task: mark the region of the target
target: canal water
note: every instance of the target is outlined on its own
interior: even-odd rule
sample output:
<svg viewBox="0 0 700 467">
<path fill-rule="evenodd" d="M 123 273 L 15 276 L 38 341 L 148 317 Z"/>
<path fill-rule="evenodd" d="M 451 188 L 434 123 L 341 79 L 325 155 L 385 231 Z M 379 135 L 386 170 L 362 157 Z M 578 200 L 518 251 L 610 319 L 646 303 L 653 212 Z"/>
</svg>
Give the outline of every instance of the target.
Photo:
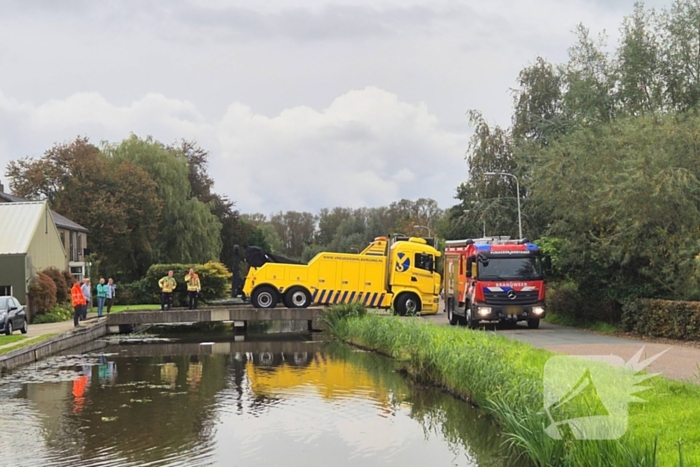
<svg viewBox="0 0 700 467">
<path fill-rule="evenodd" d="M 17 370 L 0 378 L 0 466 L 71 466 L 325 466 L 499 466 L 513 465 L 499 455 L 502 439 L 492 423 L 468 405 L 434 389 L 409 383 L 395 368 L 392 360 L 311 335 L 241 336 L 156 337 L 148 342 L 103 340 Z"/>
</svg>

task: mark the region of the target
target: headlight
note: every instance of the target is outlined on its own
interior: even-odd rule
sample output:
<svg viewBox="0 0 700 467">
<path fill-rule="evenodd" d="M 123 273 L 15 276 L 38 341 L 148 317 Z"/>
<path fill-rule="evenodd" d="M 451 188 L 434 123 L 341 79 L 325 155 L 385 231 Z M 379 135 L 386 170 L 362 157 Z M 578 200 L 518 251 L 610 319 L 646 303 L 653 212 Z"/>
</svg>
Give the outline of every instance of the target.
<svg viewBox="0 0 700 467">
<path fill-rule="evenodd" d="M 536 315 L 541 315 L 545 312 L 545 308 L 543 307 L 537 306 L 539 307 L 534 307 L 532 308 L 532 312 Z"/>
<path fill-rule="evenodd" d="M 478 310 L 478 314 L 484 316 L 491 314 L 492 310 L 490 307 L 479 307 Z"/>
</svg>

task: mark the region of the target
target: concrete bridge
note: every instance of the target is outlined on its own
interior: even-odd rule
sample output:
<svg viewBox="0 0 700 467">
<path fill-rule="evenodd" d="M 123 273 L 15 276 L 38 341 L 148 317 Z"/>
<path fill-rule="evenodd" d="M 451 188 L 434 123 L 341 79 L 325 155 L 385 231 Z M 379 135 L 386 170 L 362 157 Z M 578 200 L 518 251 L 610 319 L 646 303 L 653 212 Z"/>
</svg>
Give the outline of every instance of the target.
<svg viewBox="0 0 700 467">
<path fill-rule="evenodd" d="M 250 306 L 229 306 L 227 307 L 212 307 L 195 310 L 181 309 L 175 309 L 168 311 L 127 311 L 107 315 L 107 324 L 109 333 L 117 333 L 125 326 L 134 326 L 168 324 L 182 324 L 212 322 L 241 322 L 245 328 L 248 321 L 307 321 L 309 331 L 322 331 L 326 329 L 325 325 L 320 318 L 325 307 L 315 307 L 291 309 L 287 308 L 257 309 Z"/>
</svg>

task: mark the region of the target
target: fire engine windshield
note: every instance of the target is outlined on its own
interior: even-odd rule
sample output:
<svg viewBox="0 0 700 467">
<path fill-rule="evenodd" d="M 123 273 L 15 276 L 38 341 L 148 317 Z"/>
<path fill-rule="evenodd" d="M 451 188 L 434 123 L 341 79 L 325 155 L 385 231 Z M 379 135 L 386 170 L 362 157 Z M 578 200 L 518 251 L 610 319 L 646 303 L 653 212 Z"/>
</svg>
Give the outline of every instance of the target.
<svg viewBox="0 0 700 467">
<path fill-rule="evenodd" d="M 504 258 L 489 258 L 487 266 L 479 262 L 478 278 L 482 280 L 540 280 L 543 278 L 540 258 L 536 257 L 508 257 Z"/>
</svg>

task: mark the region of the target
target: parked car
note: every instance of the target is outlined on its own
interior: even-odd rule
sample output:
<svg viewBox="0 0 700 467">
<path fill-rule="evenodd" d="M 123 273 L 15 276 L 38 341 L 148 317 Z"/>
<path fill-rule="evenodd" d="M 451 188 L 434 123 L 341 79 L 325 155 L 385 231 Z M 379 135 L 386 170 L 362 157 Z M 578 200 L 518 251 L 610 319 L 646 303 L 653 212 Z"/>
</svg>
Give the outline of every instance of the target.
<svg viewBox="0 0 700 467">
<path fill-rule="evenodd" d="M 0 296 L 0 332 L 3 332 L 7 335 L 11 335 L 15 330 L 19 329 L 25 335 L 28 331 L 28 325 L 25 307 L 20 304 L 17 299 L 12 296 Z"/>
</svg>

